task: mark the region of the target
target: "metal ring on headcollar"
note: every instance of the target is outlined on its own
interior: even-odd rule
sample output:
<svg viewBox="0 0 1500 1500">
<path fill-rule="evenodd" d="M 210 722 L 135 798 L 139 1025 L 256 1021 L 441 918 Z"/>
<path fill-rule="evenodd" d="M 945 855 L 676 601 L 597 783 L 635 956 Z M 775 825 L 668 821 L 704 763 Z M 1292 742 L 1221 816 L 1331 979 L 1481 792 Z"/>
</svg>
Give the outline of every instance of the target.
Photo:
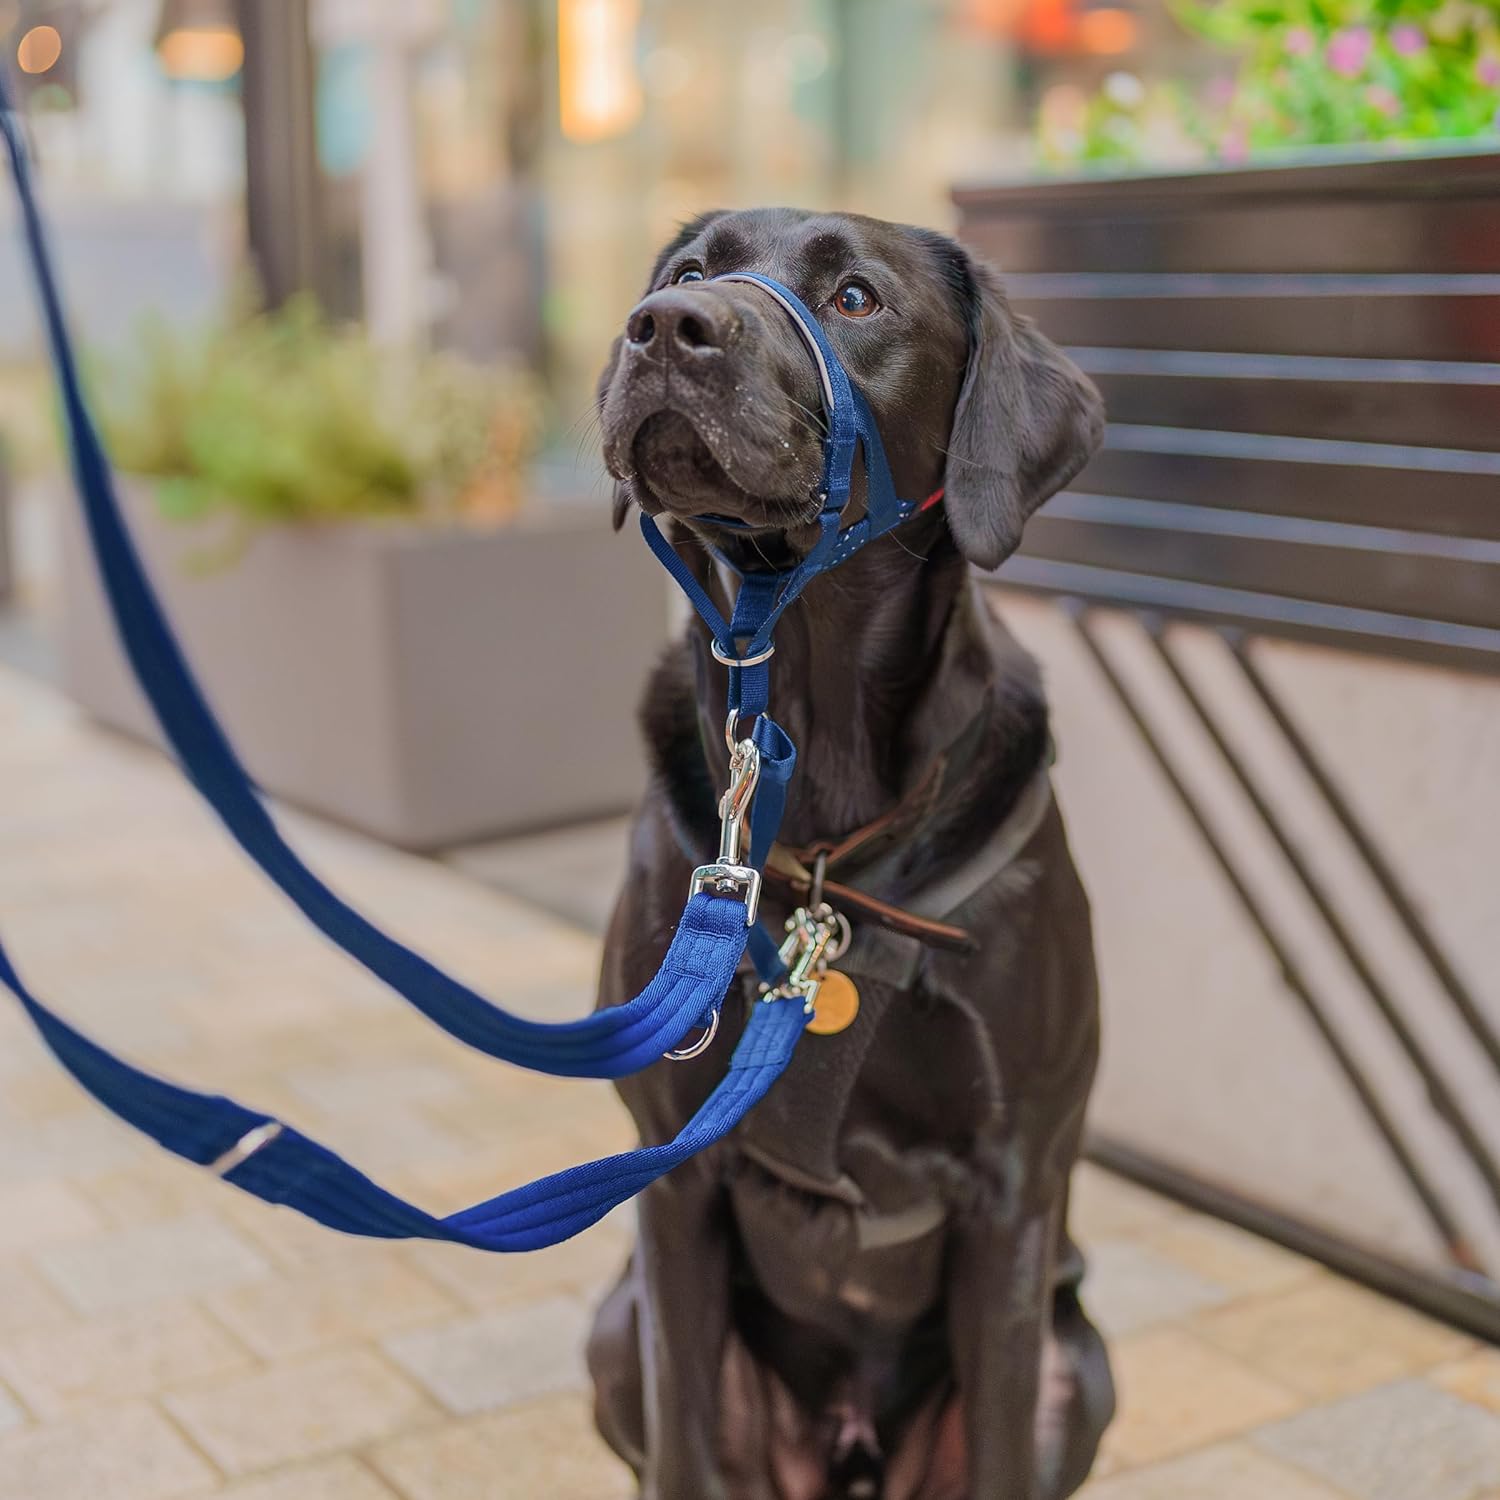
<svg viewBox="0 0 1500 1500">
<path fill-rule="evenodd" d="M 715 659 L 725 665 L 735 667 L 751 667 L 768 661 L 775 653 L 775 644 L 770 644 L 762 651 L 752 656 L 741 657 L 725 653 L 720 648 L 717 641 L 711 638 L 710 643 L 711 652 Z"/>
</svg>

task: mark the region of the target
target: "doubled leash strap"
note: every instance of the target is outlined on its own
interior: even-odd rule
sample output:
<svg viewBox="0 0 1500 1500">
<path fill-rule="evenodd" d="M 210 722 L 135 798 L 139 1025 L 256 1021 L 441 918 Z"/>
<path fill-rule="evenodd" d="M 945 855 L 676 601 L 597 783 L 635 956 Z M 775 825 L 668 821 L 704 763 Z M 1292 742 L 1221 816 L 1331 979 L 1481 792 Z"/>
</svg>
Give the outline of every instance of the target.
<svg viewBox="0 0 1500 1500">
<path fill-rule="evenodd" d="M 774 843 L 796 752 L 766 712 L 773 625 L 809 581 L 918 509 L 896 498 L 874 420 L 811 314 L 785 287 L 752 275 L 792 316 L 818 363 L 829 420 L 817 545 L 798 567 L 784 574 L 746 576 L 730 622 L 725 620 L 653 524 L 645 523 L 646 538 L 705 620 L 730 671 L 731 784 L 722 801 L 719 859 L 694 871 L 689 899 L 659 974 L 634 1001 L 561 1026 L 525 1021 L 491 1004 L 376 928 L 330 890 L 284 841 L 204 699 L 150 587 L 120 513 L 105 452 L 84 400 L 20 131 L 0 75 L 0 112 L 69 433 L 75 477 L 103 584 L 130 662 L 185 772 L 248 854 L 323 933 L 443 1028 L 481 1051 L 535 1070 L 566 1076 L 616 1077 L 645 1067 L 697 1025 L 708 1027 L 704 1041 L 677 1055 L 693 1055 L 711 1040 L 747 942 L 765 980 L 764 1001 L 754 1005 L 722 1081 L 673 1140 L 568 1169 L 440 1219 L 386 1191 L 325 1147 L 271 1117 L 225 1098 L 188 1090 L 125 1063 L 63 1020 L 36 998 L 0 948 L 0 974 L 62 1065 L 98 1102 L 165 1148 L 268 1202 L 288 1206 L 332 1228 L 369 1237 L 441 1239 L 491 1251 L 530 1251 L 568 1238 L 732 1130 L 784 1070 L 810 1014 L 815 963 L 830 948 L 833 922 L 802 911 L 781 950 L 756 922 L 762 872 L 749 850 L 763 859 Z M 865 517 L 840 531 L 856 448 L 863 446 L 870 496 Z M 740 718 L 755 718 L 751 736 L 737 738 Z"/>
<path fill-rule="evenodd" d="M 104 448 L 85 402 L 33 187 L 19 119 L 10 109 L 0 77 L 0 114 L 23 212 L 24 228 L 69 432 L 75 476 L 100 574 L 129 661 L 183 769 L 244 850 L 320 931 L 448 1033 L 482 1052 L 531 1070 L 555 1075 L 612 1078 L 631 1074 L 657 1060 L 717 1007 L 741 957 L 753 915 L 744 886 L 702 887 L 707 899 L 690 903 L 660 972 L 641 994 L 626 1004 L 567 1023 L 541 1023 L 514 1016 L 481 996 L 375 926 L 316 876 L 283 838 L 208 705 L 160 608 L 122 518 Z M 767 731 L 758 744 L 758 780 L 773 801 L 794 768 L 790 742 Z"/>
<path fill-rule="evenodd" d="M 14 991 L 55 1057 L 98 1102 L 171 1152 L 212 1172 L 266 1202 L 289 1207 L 331 1228 L 368 1237 L 449 1241 L 488 1251 L 514 1252 L 543 1248 L 575 1235 L 691 1156 L 722 1139 L 761 1100 L 788 1063 L 807 1020 L 801 1005 L 757 1003 L 730 1061 L 728 1072 L 702 1107 L 672 1141 L 569 1168 L 442 1219 L 385 1190 L 327 1148 L 290 1127 L 228 1099 L 187 1090 L 124 1063 L 60 1019 L 31 994 L 4 953 L 0 951 L 0 980 Z"/>
</svg>

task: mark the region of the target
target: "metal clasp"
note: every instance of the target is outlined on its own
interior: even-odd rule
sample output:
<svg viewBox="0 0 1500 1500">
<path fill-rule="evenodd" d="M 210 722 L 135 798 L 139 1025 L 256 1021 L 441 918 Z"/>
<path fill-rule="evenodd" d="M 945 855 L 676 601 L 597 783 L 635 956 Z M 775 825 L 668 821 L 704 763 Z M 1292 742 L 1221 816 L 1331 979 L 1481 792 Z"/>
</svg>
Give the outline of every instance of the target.
<svg viewBox="0 0 1500 1500">
<path fill-rule="evenodd" d="M 746 863 L 749 856 L 749 839 L 746 821 L 760 774 L 760 753 L 753 740 L 742 739 L 734 748 L 730 762 L 730 784 L 720 800 L 721 835 L 717 861 L 694 869 L 690 885 L 690 896 L 700 892 L 720 896 L 738 896 L 746 905 L 746 926 L 752 926 L 756 919 L 761 887 L 761 874 Z"/>
<path fill-rule="evenodd" d="M 788 970 L 787 976 L 776 986 L 762 985 L 761 996 L 767 1002 L 792 999 L 802 1001 L 806 1013 L 812 1015 L 817 993 L 828 964 L 847 950 L 851 936 L 848 920 L 824 903 L 811 908 L 799 907 L 786 922 L 787 936 L 778 953 Z"/>
</svg>

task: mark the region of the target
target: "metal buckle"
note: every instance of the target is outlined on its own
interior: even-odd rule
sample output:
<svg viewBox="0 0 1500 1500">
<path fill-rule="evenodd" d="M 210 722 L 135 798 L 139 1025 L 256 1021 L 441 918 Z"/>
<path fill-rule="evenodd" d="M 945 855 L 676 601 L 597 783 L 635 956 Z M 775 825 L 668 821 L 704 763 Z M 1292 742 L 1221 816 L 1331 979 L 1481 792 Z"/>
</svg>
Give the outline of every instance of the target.
<svg viewBox="0 0 1500 1500">
<path fill-rule="evenodd" d="M 718 860 L 694 869 L 690 884 L 690 896 L 701 892 L 724 897 L 737 896 L 745 902 L 747 928 L 756 921 L 761 888 L 761 874 L 746 863 L 749 855 L 749 836 L 745 823 L 760 774 L 760 753 L 753 740 L 743 739 L 734 747 L 730 763 L 731 781 L 720 802 L 721 834 Z"/>
<path fill-rule="evenodd" d="M 813 1014 L 819 987 L 828 964 L 847 950 L 852 935 L 847 919 L 823 902 L 813 908 L 799 907 L 786 922 L 787 937 L 779 950 L 779 956 L 788 969 L 787 977 L 775 986 L 761 985 L 762 1001 L 801 1000 L 806 1014 Z"/>
</svg>

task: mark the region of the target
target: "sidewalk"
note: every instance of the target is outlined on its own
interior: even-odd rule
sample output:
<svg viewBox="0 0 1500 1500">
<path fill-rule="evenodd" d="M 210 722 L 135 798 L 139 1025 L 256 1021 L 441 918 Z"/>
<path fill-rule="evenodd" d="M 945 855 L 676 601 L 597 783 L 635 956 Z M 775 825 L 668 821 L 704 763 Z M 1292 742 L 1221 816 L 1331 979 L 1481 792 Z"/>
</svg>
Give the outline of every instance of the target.
<svg viewBox="0 0 1500 1500">
<path fill-rule="evenodd" d="M 0 1500 L 608 1500 L 633 1493 L 627 1476 L 593 1436 L 579 1351 L 592 1303 L 626 1254 L 630 1219 L 618 1215 L 566 1247 L 524 1258 L 344 1239 L 262 1205 L 161 1154 L 90 1105 L 44 1054 L 14 1006 L 0 1006 Z M 630 1126 L 606 1085 L 533 1078 L 463 1050 L 326 947 L 240 857 L 182 780 L 158 757 L 85 727 L 51 691 L 0 667 L 0 933 L 37 992 L 100 1038 L 173 1078 L 228 1092 L 317 1134 L 388 1185 L 446 1212 L 548 1170 L 630 1144 Z M 1076 1229 L 1093 1259 L 1091 1306 L 1111 1336 L 1125 1402 L 1090 1500 L 1500 1500 L 1500 1355 L 1274 1249 L 1088 1169 L 1078 1179 Z M 581 1014 L 591 1002 L 597 945 L 583 933 L 444 867 L 290 816 L 297 843 L 357 904 L 507 1006 L 547 1019 Z"/>
</svg>

